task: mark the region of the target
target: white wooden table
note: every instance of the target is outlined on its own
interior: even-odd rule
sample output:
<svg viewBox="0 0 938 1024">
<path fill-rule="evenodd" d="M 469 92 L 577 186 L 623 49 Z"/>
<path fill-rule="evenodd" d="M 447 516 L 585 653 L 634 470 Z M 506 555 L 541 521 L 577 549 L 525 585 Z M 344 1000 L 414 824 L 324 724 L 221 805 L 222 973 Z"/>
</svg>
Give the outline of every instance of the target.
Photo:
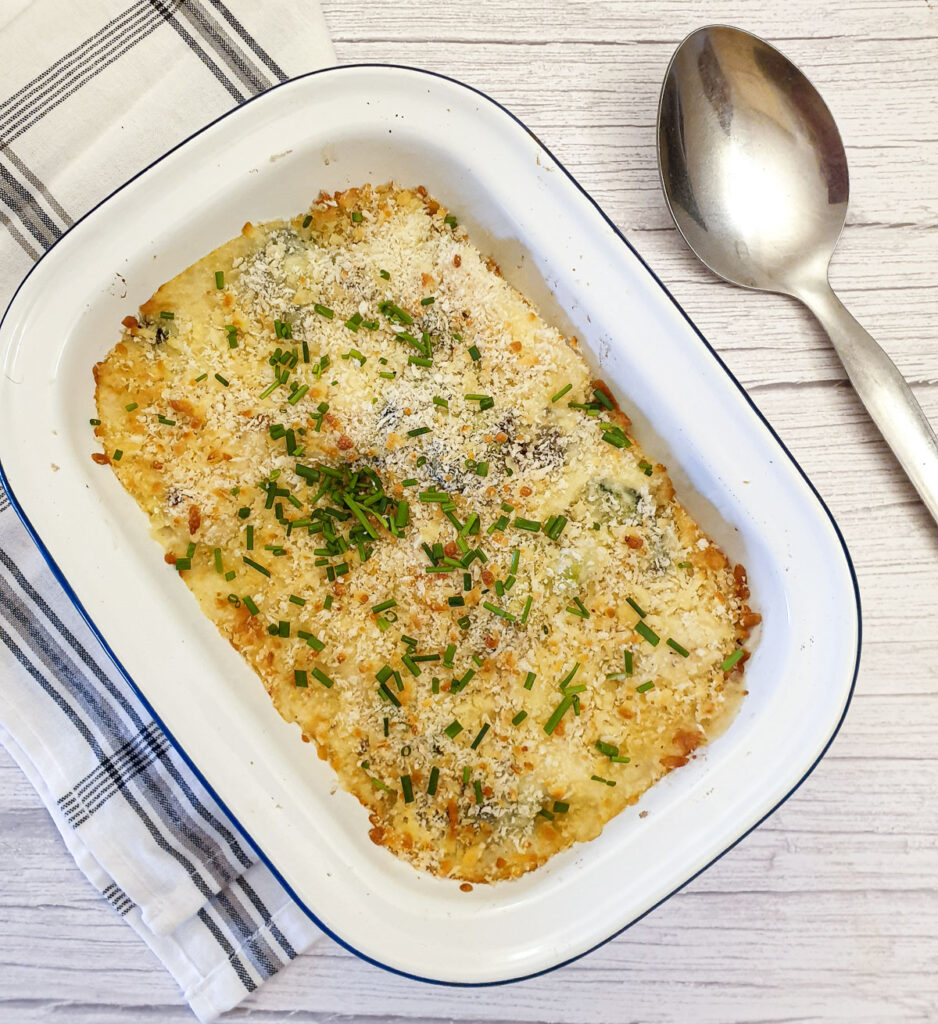
<svg viewBox="0 0 938 1024">
<path fill-rule="evenodd" d="M 834 6 L 811 0 L 729 0 L 718 6 L 696 0 L 384 0 L 322 0 L 340 61 L 406 62 L 459 77 L 505 103 L 537 133 L 625 231 L 728 363 L 818 487 L 843 529 L 857 567 L 864 605 L 864 653 L 856 695 L 843 730 L 817 771 L 778 813 L 680 894 L 607 946 L 559 972 L 517 985 L 468 992 L 403 981 L 357 960 L 327 939 L 248 1000 L 232 1020 L 336 1022 L 439 1021 L 748 1024 L 935 1022 L 938 1015 L 938 534 L 850 389 L 820 330 L 794 302 L 722 286 L 698 265 L 673 231 L 659 190 L 653 144 L 657 93 L 670 52 L 686 32 L 717 17 L 771 39 L 800 64 L 823 92 L 846 137 L 852 183 L 851 213 L 831 274 L 844 299 L 904 371 L 933 423 L 938 423 L 938 13 L 934 0 L 860 0 Z M 0 749 L 0 1021 L 22 1023 L 192 1021 L 168 975 L 76 870 L 33 791 Z"/>
</svg>

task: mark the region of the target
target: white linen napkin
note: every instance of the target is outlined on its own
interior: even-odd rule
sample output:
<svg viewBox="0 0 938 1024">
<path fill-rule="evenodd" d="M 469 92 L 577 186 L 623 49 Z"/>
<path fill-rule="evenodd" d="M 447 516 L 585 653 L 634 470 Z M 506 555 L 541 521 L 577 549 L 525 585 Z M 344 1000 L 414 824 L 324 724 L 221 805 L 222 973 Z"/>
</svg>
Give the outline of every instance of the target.
<svg viewBox="0 0 938 1024">
<path fill-rule="evenodd" d="M 73 607 L 19 521 L 0 484 L 0 739 L 39 793 L 77 864 L 173 974 L 197 1018 L 207 1022 L 235 1005 L 314 941 L 320 932 L 265 867 L 144 710 Z M 319 6 L 312 0 L 135 0 L 7 0 L 0 9 L 0 308 L 4 307 L 30 266 L 84 212 L 179 141 L 233 106 L 291 76 L 335 62 Z"/>
</svg>

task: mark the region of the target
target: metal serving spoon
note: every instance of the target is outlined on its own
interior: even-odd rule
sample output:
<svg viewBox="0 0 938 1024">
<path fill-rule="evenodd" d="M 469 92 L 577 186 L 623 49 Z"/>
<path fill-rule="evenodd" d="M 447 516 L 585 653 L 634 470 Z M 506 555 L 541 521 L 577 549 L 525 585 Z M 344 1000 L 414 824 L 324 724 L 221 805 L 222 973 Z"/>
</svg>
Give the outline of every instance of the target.
<svg viewBox="0 0 938 1024">
<path fill-rule="evenodd" d="M 828 282 L 828 266 L 845 221 L 848 199 L 848 171 L 843 143 L 830 111 L 806 77 L 779 51 L 756 36 L 728 26 L 708 26 L 689 35 L 675 51 L 666 74 L 659 103 L 657 149 L 662 184 L 672 216 L 690 248 L 711 271 L 737 285 L 791 295 L 805 303 L 826 330 L 857 393 L 934 518 L 938 521 L 938 439 L 904 379 L 890 358 L 839 301 Z"/>
</svg>

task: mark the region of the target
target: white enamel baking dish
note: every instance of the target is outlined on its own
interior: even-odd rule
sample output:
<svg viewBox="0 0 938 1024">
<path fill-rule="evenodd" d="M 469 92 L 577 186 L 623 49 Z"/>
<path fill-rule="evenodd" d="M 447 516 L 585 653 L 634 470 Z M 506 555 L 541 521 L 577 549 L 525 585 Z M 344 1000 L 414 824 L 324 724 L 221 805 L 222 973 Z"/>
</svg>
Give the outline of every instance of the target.
<svg viewBox="0 0 938 1024">
<path fill-rule="evenodd" d="M 489 98 L 449 79 L 403 67 L 355 66 L 328 70 L 285 83 L 211 124 L 126 184 L 75 225 L 35 267 L 18 291 L 0 326 L 0 465 L 14 504 L 78 606 L 171 738 L 309 915 L 345 945 L 376 964 L 426 980 L 475 985 L 517 979 L 558 966 L 606 941 L 678 889 L 750 831 L 805 779 L 830 743 L 848 706 L 860 653 L 856 580 L 840 532 L 809 482 L 701 335 L 598 207 L 524 126 Z M 276 713 L 259 681 L 215 631 L 150 539 L 146 519 L 108 471 L 92 463 L 93 365 L 117 339 L 120 321 L 167 279 L 239 231 L 244 222 L 294 214 L 321 190 L 389 180 L 424 185 L 446 203 L 548 317 L 578 334 L 601 375 L 613 386 L 650 452 L 670 467 L 681 498 L 732 556 L 745 564 L 764 624 L 746 674 L 750 693 L 728 732 L 608 824 L 600 839 L 567 851 L 520 880 L 460 892 L 456 883 L 422 875 L 369 841 L 366 812 L 337 785 L 335 775 Z"/>
</svg>

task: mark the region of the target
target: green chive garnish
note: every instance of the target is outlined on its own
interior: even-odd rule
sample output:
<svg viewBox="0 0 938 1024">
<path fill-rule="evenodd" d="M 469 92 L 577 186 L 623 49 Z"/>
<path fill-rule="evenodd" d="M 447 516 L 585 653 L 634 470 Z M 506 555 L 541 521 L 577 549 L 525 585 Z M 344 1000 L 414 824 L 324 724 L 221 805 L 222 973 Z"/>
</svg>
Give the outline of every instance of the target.
<svg viewBox="0 0 938 1024">
<path fill-rule="evenodd" d="M 641 618 L 646 618 L 646 612 L 630 597 L 626 598 L 627 602 L 635 611 Z"/>
<path fill-rule="evenodd" d="M 312 669 L 312 675 L 324 686 L 328 688 L 332 687 L 334 685 L 334 681 L 320 669 L 317 667 Z"/>
<path fill-rule="evenodd" d="M 297 669 L 294 671 L 295 685 L 299 687 L 308 687 L 308 675 L 306 670 Z"/>
<path fill-rule="evenodd" d="M 161 319 L 165 319 L 172 320 L 174 319 L 174 312 L 170 311 L 161 311 L 159 315 Z"/>
<path fill-rule="evenodd" d="M 512 725 L 517 726 L 521 724 L 527 716 L 527 711 L 523 710 L 519 712 L 512 718 L 511 723 Z"/>
<path fill-rule="evenodd" d="M 424 426 L 412 429 L 407 432 L 407 436 L 412 437 L 417 437 L 425 434 L 430 432 L 432 428 Z"/>
<path fill-rule="evenodd" d="M 252 616 L 259 614 L 259 608 L 250 596 L 245 595 L 241 598 L 243 603 Z"/>
<path fill-rule="evenodd" d="M 315 303 L 313 308 L 316 313 L 328 319 L 332 319 L 334 316 L 334 311 L 331 309 L 319 303 Z"/>
<path fill-rule="evenodd" d="M 477 749 L 488 731 L 490 727 L 489 723 L 484 723 L 480 730 L 471 744 L 471 749 Z"/>
<path fill-rule="evenodd" d="M 436 297 L 431 296 L 421 299 L 420 304 L 423 306 L 428 306 L 434 303 Z"/>
<path fill-rule="evenodd" d="M 742 648 L 737 648 L 734 652 L 727 657 L 721 665 L 721 670 L 728 673 L 739 661 L 743 656 L 744 652 Z"/>
<path fill-rule="evenodd" d="M 383 269 L 380 269 L 379 272 L 380 277 L 385 280 L 389 280 L 390 276 L 389 272 Z"/>
<path fill-rule="evenodd" d="M 134 402 L 125 405 L 125 410 L 129 412 L 133 411 L 138 408 L 138 403 Z"/>
<path fill-rule="evenodd" d="M 225 387 L 229 387 L 229 381 L 220 374 L 216 372 L 214 375 L 215 379 Z"/>
<path fill-rule="evenodd" d="M 640 693 L 644 693 L 654 688 L 655 685 L 653 681 L 646 681 L 636 687 L 636 692 Z"/>
<path fill-rule="evenodd" d="M 549 736 L 553 733 L 566 712 L 573 705 L 573 694 L 566 694 L 556 708 L 544 726 L 544 730 Z"/>
<path fill-rule="evenodd" d="M 414 797 L 411 776 L 408 774 L 400 777 L 401 785 L 405 803 L 409 803 L 414 802 Z"/>
<path fill-rule="evenodd" d="M 353 211 L 351 214 L 351 219 L 353 223 L 359 223 L 363 221 L 363 214 L 359 211 Z"/>
<path fill-rule="evenodd" d="M 452 740 L 463 730 L 463 726 L 457 720 L 453 720 L 446 728 L 444 731 Z"/>
<path fill-rule="evenodd" d="M 269 578 L 271 574 L 269 570 L 255 561 L 246 556 L 242 555 L 242 561 L 263 575 Z"/>
<path fill-rule="evenodd" d="M 555 403 L 572 389 L 572 383 L 567 383 L 564 387 L 551 397 L 551 402 Z"/>
<path fill-rule="evenodd" d="M 517 517 L 514 521 L 512 525 L 517 528 L 536 533 L 540 532 L 542 524 L 538 521 L 530 520 L 525 518 Z"/>
<path fill-rule="evenodd" d="M 660 639 L 658 635 L 647 626 L 644 621 L 639 621 L 635 627 L 635 631 L 654 647 L 658 645 Z"/>
<path fill-rule="evenodd" d="M 430 797 L 436 795 L 439 776 L 439 769 L 435 766 L 431 768 L 428 782 L 427 793 Z"/>
<path fill-rule="evenodd" d="M 118 461 L 122 458 L 123 454 L 122 450 L 116 449 L 113 454 L 112 458 L 114 461 Z"/>
<path fill-rule="evenodd" d="M 308 228 L 312 221 L 312 216 L 308 214 L 304 218 L 302 224 L 302 228 Z"/>
<path fill-rule="evenodd" d="M 510 613 L 488 601 L 481 602 L 483 607 L 493 613 L 493 614 L 506 620 L 512 622 L 516 621 L 516 617 Z"/>
<path fill-rule="evenodd" d="M 528 671 L 523 687 L 527 690 L 531 690 L 535 681 L 536 677 L 536 673 L 532 671 Z"/>
<path fill-rule="evenodd" d="M 689 657 L 689 651 L 672 638 L 668 638 L 666 642 L 668 646 L 681 656 L 685 658 Z"/>
<path fill-rule="evenodd" d="M 216 271 L 214 275 L 216 289 L 220 289 L 224 288 L 225 281 L 224 272 L 222 271 Z"/>
</svg>

